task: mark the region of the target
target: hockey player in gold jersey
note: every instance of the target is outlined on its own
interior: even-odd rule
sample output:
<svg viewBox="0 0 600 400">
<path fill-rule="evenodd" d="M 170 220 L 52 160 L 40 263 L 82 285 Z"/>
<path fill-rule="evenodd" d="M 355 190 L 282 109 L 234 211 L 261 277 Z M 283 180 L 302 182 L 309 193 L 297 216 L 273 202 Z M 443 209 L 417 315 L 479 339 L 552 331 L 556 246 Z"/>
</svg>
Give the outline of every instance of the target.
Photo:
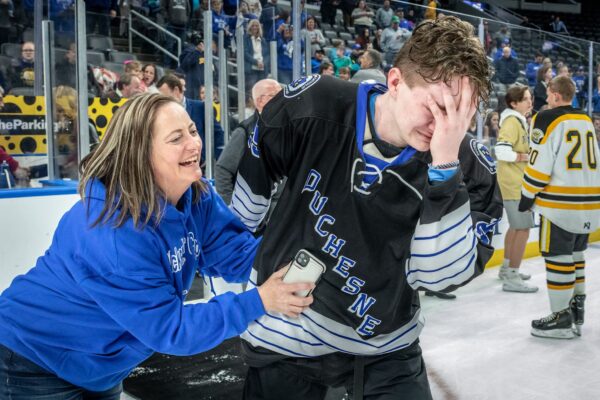
<svg viewBox="0 0 600 400">
<path fill-rule="evenodd" d="M 541 214 L 539 249 L 546 260 L 547 284 L 552 314 L 532 322 L 532 336 L 569 339 L 581 334 L 585 295 L 584 257 L 583 252 L 586 248 L 589 234 L 600 226 L 600 175 L 597 164 L 599 150 L 592 120 L 580 110 L 570 107 L 575 91 L 575 86 L 571 79 L 564 77 L 556 77 L 549 84 L 547 90 L 549 109 L 539 113 L 534 117 L 529 162 L 526 168 L 522 185 L 522 195 L 519 207 L 521 211 L 531 209 Z"/>
</svg>

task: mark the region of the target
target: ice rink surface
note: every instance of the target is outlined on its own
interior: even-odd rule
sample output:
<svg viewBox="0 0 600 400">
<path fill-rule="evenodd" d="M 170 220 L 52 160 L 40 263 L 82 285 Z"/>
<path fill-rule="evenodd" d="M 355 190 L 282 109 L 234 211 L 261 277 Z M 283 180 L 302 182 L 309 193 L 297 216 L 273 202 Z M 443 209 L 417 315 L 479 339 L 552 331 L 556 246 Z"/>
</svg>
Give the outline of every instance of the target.
<svg viewBox="0 0 600 400">
<path fill-rule="evenodd" d="M 596 400 L 600 399 L 600 270 L 600 242 L 590 244 L 586 253 L 586 289 L 585 320 L 582 337 L 566 340 L 536 338 L 530 335 L 531 320 L 548 315 L 550 311 L 546 285 L 546 276 L 543 258 L 539 257 L 524 260 L 521 269 L 533 276 L 530 281 L 541 289 L 533 294 L 503 292 L 501 281 L 497 278 L 498 268 L 492 268 L 466 286 L 454 292 L 457 296 L 457 300 L 444 300 L 422 296 L 422 308 L 427 323 L 420 338 L 434 399 L 439 400 Z"/>
</svg>

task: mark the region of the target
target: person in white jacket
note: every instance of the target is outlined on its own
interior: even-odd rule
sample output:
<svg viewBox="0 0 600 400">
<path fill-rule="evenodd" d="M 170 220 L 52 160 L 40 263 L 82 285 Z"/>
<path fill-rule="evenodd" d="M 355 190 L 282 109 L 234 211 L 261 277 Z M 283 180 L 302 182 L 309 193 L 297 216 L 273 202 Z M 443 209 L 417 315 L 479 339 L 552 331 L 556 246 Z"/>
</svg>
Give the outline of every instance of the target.
<svg viewBox="0 0 600 400">
<path fill-rule="evenodd" d="M 519 273 L 519 269 L 523 256 L 529 235 L 529 230 L 534 227 L 533 213 L 529 211 L 523 212 L 518 212 L 518 204 L 521 197 L 521 183 L 528 160 L 529 144 L 528 124 L 526 118 L 532 108 L 532 98 L 528 86 L 514 85 L 508 89 L 505 98 L 508 107 L 501 114 L 499 135 L 495 150 L 498 162 L 497 175 L 509 224 L 509 228 L 505 235 L 504 246 L 504 260 L 499 272 L 499 278 L 504 281 L 503 286 L 503 291 L 529 293 L 538 291 L 538 287 L 523 282 L 531 277 L 527 274 Z"/>
</svg>

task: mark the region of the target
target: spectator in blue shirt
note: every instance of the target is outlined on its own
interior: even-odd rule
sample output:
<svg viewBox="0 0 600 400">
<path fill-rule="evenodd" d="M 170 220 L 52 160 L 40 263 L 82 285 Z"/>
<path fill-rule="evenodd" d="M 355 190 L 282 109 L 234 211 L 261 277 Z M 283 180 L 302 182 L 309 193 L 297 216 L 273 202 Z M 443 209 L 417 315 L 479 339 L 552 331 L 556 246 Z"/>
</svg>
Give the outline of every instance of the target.
<svg viewBox="0 0 600 400">
<path fill-rule="evenodd" d="M 537 71 L 542 65 L 543 60 L 543 56 L 540 52 L 536 53 L 534 61 L 527 63 L 526 68 L 526 72 L 525 70 L 527 80 L 530 87 L 535 87 L 537 80 Z"/>
<path fill-rule="evenodd" d="M 575 96 L 580 106 L 584 107 L 583 106 L 587 97 L 587 93 L 583 89 L 587 80 L 587 76 L 585 72 L 585 66 L 579 66 L 576 71 L 572 78 L 575 84 L 576 88 L 576 92 Z"/>
</svg>

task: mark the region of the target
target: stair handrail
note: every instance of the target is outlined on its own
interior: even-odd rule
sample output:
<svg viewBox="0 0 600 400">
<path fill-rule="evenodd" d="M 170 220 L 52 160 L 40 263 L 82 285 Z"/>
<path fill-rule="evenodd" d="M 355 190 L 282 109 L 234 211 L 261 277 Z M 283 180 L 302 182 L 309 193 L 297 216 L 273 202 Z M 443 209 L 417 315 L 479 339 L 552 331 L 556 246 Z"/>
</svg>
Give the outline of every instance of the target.
<svg viewBox="0 0 600 400">
<path fill-rule="evenodd" d="M 132 53 L 133 46 L 132 45 L 133 34 L 134 34 L 143 39 L 172 59 L 176 61 L 176 62 L 179 67 L 179 58 L 181 54 L 182 46 L 181 39 L 179 37 L 145 16 L 134 10 L 129 10 L 128 22 L 129 28 L 128 30 L 129 52 Z M 177 54 L 174 54 L 140 32 L 132 27 L 132 16 L 134 16 L 149 24 L 165 34 L 175 39 L 177 46 Z"/>
</svg>

